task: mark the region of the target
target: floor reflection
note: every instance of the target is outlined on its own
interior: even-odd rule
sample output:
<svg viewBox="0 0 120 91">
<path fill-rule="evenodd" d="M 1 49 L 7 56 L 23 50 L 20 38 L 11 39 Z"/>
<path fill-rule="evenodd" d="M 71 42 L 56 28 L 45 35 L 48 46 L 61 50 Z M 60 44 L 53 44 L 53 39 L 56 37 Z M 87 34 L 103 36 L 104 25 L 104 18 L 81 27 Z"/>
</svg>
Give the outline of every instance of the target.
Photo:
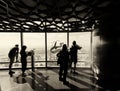
<svg viewBox="0 0 120 91">
<path fill-rule="evenodd" d="M 68 72 L 67 80 L 69 81 L 69 84 L 64 85 L 60 80 L 59 82 L 58 75 L 58 69 L 37 69 L 39 70 L 35 70 L 35 72 L 30 71 L 28 70 L 26 71 L 26 75 L 24 76 L 22 75 L 20 70 L 17 70 L 13 75 L 11 78 L 6 71 L 2 71 L 0 75 L 0 79 L 1 91 L 108 91 L 110 90 L 106 90 L 96 84 L 96 80 L 93 76 L 92 71 L 89 69 L 79 69 L 77 70 L 77 74 L 74 74 L 70 72 Z M 8 90 L 9 89 L 11 90 Z"/>
</svg>

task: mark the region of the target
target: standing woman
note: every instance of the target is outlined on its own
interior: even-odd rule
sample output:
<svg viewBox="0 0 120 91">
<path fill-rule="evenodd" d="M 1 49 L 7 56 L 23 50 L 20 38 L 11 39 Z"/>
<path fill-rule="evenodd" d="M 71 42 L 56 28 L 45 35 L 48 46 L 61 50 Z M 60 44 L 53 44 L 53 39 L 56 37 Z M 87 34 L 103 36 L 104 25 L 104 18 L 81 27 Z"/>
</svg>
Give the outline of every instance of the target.
<svg viewBox="0 0 120 91">
<path fill-rule="evenodd" d="M 57 54 L 57 57 L 59 57 L 59 62 L 60 66 L 59 73 L 59 80 L 64 82 L 63 83 L 63 84 L 67 84 L 70 82 L 66 81 L 66 80 L 68 68 L 69 56 L 69 54 L 66 44 L 64 44 L 61 51 Z"/>
<path fill-rule="evenodd" d="M 26 48 L 28 48 L 24 45 L 23 47 L 22 45 L 22 48 L 20 52 L 21 57 L 22 69 L 22 75 L 26 75 L 24 74 L 27 66 L 27 55 Z"/>
</svg>

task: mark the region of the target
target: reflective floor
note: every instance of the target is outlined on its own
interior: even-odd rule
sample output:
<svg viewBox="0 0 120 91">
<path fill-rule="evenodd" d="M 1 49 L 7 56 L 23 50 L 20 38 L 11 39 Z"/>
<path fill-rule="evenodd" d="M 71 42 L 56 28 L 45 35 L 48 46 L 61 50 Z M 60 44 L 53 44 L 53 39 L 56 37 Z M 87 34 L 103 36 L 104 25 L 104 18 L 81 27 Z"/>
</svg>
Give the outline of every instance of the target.
<svg viewBox="0 0 120 91">
<path fill-rule="evenodd" d="M 11 77 L 9 76 L 8 71 L 0 71 L 0 91 L 108 91 L 110 90 L 105 90 L 101 87 L 94 83 L 96 82 L 94 78 L 91 70 L 89 69 L 77 69 L 77 73 L 75 74 L 71 73 L 68 71 L 67 81 L 69 81 L 69 84 L 65 85 L 60 81 L 59 82 L 58 75 L 58 69 L 46 69 L 48 70 L 42 69 L 38 69 L 33 72 L 29 70 L 26 71 L 26 75 L 24 76 L 21 75 L 21 70 L 15 70 L 15 74 Z"/>
</svg>

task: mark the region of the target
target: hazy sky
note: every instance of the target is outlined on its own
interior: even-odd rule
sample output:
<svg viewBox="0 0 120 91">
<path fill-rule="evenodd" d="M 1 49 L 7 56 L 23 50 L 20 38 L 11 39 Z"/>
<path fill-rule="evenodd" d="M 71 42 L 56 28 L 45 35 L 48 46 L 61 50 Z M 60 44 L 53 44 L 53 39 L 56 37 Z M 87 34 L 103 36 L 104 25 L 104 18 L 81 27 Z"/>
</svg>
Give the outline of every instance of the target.
<svg viewBox="0 0 120 91">
<path fill-rule="evenodd" d="M 24 44 L 28 46 L 28 48 L 40 47 L 44 48 L 45 46 L 45 33 L 24 33 L 23 36 L 24 40 Z M 0 33 L 0 50 L 1 52 L 4 48 L 4 50 L 8 50 L 16 44 L 19 44 L 20 46 L 20 33 Z M 69 46 L 73 45 L 72 44 L 72 41 L 75 40 L 76 40 L 77 44 L 86 47 L 84 48 L 90 47 L 90 32 L 84 32 L 80 33 L 76 32 L 78 33 L 70 33 L 69 36 L 70 34 L 69 39 L 70 39 L 69 42 L 70 43 Z M 47 36 L 47 43 L 48 47 L 52 45 L 55 41 L 64 42 L 62 43 L 67 43 L 67 33 L 48 33 Z"/>
</svg>

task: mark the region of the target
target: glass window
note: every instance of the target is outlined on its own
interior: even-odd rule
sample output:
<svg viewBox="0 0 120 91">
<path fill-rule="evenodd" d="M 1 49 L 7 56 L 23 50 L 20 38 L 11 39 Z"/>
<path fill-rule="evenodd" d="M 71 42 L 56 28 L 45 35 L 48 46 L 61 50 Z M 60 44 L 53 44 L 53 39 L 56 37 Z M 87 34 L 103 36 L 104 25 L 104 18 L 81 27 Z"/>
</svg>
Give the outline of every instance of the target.
<svg viewBox="0 0 120 91">
<path fill-rule="evenodd" d="M 60 49 L 61 49 L 63 44 L 67 44 L 67 33 L 47 33 L 47 61 L 48 59 L 47 64 L 48 67 L 56 66 L 57 63 L 56 62 L 57 58 L 56 60 L 56 55 Z"/>
<path fill-rule="evenodd" d="M 91 44 L 90 41 L 91 37 L 91 33 L 89 32 L 71 32 L 73 33 L 69 33 L 69 47 L 73 46 L 72 45 L 72 42 L 75 40 L 78 45 L 82 47 L 82 49 L 78 51 L 78 60 L 77 67 L 90 67 L 91 59 L 91 47 L 90 49 Z"/>
<path fill-rule="evenodd" d="M 28 52 L 32 50 L 34 50 L 35 55 L 34 53 L 35 66 L 38 67 L 45 67 L 45 33 L 23 33 L 23 45 L 26 45 L 27 46 L 27 50 Z M 28 63 L 31 62 L 31 56 L 28 56 L 27 59 Z M 31 64 L 28 65 L 31 66 Z"/>
<path fill-rule="evenodd" d="M 34 50 L 35 55 L 34 56 L 35 63 L 35 67 L 46 67 L 46 53 L 45 48 L 47 47 L 47 67 L 57 67 L 57 59 L 56 55 L 60 49 L 61 49 L 63 44 L 65 44 L 69 43 L 69 49 L 71 46 L 73 41 L 75 40 L 78 45 L 82 47 L 82 49 L 78 51 L 78 60 L 77 67 L 90 67 L 91 61 L 91 43 L 91 32 L 71 32 L 69 33 L 69 37 L 67 36 L 68 34 L 66 33 L 47 33 L 47 45 L 45 43 L 45 33 L 30 33 L 26 32 L 24 33 L 23 34 L 23 45 L 25 45 L 27 46 L 27 50 L 28 52 L 32 50 Z M 8 53 L 11 48 L 14 47 L 15 44 L 19 44 L 20 49 L 19 52 L 21 49 L 21 40 L 20 33 L 15 33 L 8 32 L 4 33 L 0 33 L 0 40 L 1 44 L 0 45 L 0 68 L 8 68 L 9 66 L 9 62 Z M 15 63 L 13 64 L 13 68 L 21 68 L 21 63 L 19 62 L 20 63 Z M 31 56 L 29 56 L 27 57 L 28 63 L 27 67 L 31 67 Z M 67 41 L 67 39 L 68 37 L 69 39 L 69 41 Z M 20 54 L 19 56 L 19 61 L 20 59 Z"/>
<path fill-rule="evenodd" d="M 20 43 L 20 33 L 12 33 L 8 32 L 4 33 L 5 32 L 1 33 L 0 34 L 0 68 L 8 68 L 9 66 L 9 61 L 8 54 L 10 49 L 16 45 L 14 44 L 19 44 L 17 45 L 21 46 Z M 21 67 L 21 64 L 19 63 L 14 63 L 13 66 L 13 68 L 17 68 Z"/>
</svg>

